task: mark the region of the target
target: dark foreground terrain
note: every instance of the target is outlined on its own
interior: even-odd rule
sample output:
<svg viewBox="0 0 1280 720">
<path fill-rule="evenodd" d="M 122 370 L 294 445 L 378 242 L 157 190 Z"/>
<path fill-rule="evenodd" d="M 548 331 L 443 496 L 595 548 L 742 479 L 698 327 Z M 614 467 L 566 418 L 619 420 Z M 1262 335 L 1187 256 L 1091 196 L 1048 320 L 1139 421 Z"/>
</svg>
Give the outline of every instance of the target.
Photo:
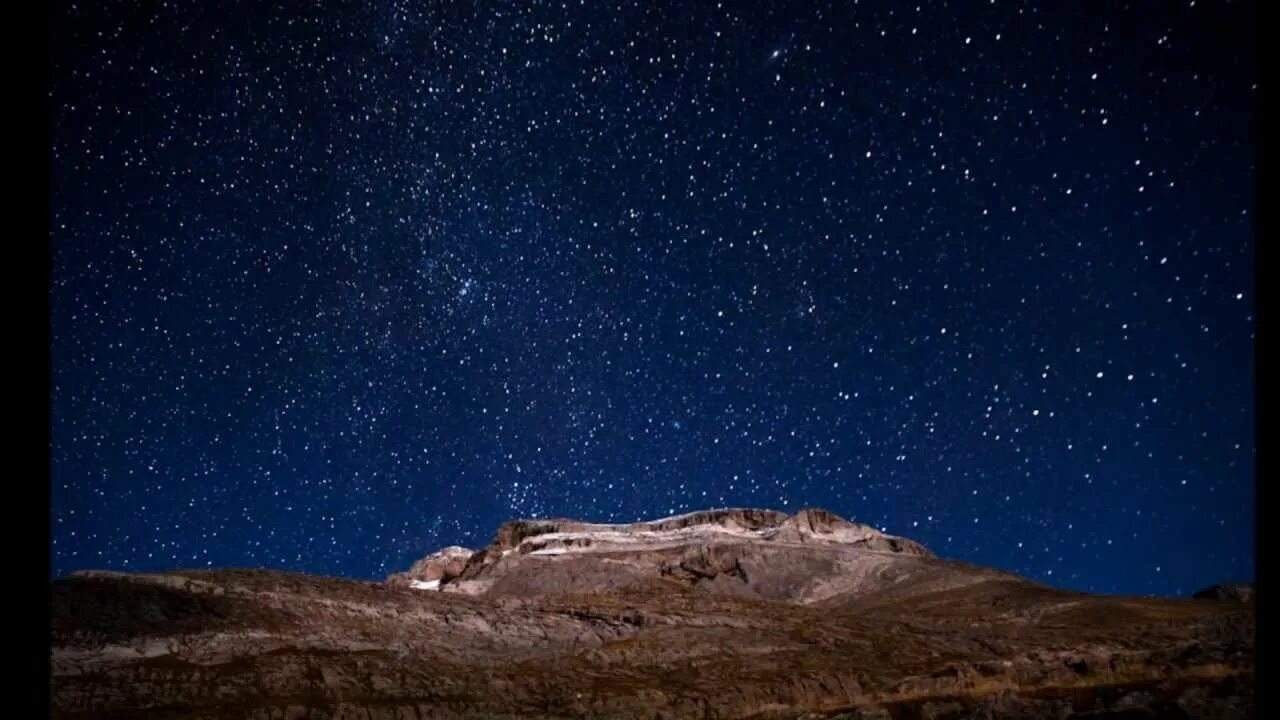
<svg viewBox="0 0 1280 720">
<path fill-rule="evenodd" d="M 895 718 L 1254 718 L 1254 606 L 1233 598 L 1169 600 L 1090 596 L 1047 588 L 1008 574 L 938 559 L 921 546 L 815 510 L 788 516 L 767 511 L 723 509 L 619 527 L 559 521 L 507 523 L 481 552 L 452 547 L 379 584 L 266 571 L 179 571 L 156 575 L 84 573 L 52 583 L 52 715 L 62 718 Z"/>
</svg>

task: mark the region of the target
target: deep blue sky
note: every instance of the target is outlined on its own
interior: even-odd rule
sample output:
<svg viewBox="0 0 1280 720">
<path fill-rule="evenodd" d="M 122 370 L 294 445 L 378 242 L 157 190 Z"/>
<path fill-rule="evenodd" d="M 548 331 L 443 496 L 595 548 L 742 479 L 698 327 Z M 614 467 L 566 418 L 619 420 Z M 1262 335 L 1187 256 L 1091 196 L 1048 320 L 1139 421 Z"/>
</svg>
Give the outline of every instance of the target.
<svg viewBox="0 0 1280 720">
<path fill-rule="evenodd" d="M 1254 575 L 1254 85 L 1252 5 L 1239 2 L 998 2 L 940 3 L 324 3 L 86 2 L 64 5 L 53 22 L 52 146 L 52 570 L 255 566 L 378 579 L 444 544 L 483 545 L 506 518 L 553 515 L 623 521 L 712 506 L 821 507 L 919 540 L 941 555 L 1009 569 L 1058 586 L 1105 592 L 1184 594 L 1211 583 Z"/>
</svg>

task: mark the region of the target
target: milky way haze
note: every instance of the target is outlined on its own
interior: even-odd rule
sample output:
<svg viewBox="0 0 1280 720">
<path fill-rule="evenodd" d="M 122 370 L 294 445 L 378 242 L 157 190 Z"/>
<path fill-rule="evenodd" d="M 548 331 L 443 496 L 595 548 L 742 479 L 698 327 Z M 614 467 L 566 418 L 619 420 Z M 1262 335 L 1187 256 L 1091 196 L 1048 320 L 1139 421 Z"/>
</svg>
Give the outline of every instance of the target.
<svg viewBox="0 0 1280 720">
<path fill-rule="evenodd" d="M 1008 569 L 1057 586 L 1104 592 L 1182 594 L 1216 581 L 1252 578 L 1254 521 L 1253 10 L 1247 3 L 995 3 L 573 3 L 63 3 L 53 20 L 52 149 L 52 571 L 251 565 L 376 579 L 445 544 L 484 545 L 502 520 L 524 515 L 626 521 L 713 506 L 820 507 L 922 542 L 939 555 Z"/>
</svg>

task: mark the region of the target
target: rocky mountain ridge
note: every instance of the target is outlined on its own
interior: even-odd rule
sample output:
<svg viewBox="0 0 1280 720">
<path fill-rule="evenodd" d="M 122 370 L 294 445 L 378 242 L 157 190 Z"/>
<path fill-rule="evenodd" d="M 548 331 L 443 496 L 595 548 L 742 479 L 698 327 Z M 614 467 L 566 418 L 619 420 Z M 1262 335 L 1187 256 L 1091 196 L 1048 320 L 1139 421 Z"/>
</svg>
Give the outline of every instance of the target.
<svg viewBox="0 0 1280 720">
<path fill-rule="evenodd" d="M 51 684 L 54 718 L 790 718 L 1253 717 L 1254 609 L 1246 603 L 1095 596 L 1047 588 L 1010 574 L 943 560 L 917 544 L 826 513 L 729 509 L 619 526 L 566 520 L 517 521 L 505 524 L 482 551 L 446 547 L 385 582 L 371 583 L 269 571 L 213 570 L 154 574 L 84 573 L 53 582 Z"/>
<path fill-rule="evenodd" d="M 790 515 L 777 511 L 746 508 L 728 508 L 693 512 L 652 521 L 618 524 L 591 523 L 568 519 L 520 520 L 503 523 L 490 546 L 472 553 L 458 547 L 427 556 L 406 574 L 394 575 L 387 582 L 463 594 L 498 596 L 558 594 L 625 587 L 669 576 L 725 594 L 811 603 L 841 594 L 869 591 L 868 583 L 884 585 L 897 574 L 903 579 L 928 566 L 917 562 L 936 559 L 923 545 L 817 509 L 805 509 Z"/>
</svg>

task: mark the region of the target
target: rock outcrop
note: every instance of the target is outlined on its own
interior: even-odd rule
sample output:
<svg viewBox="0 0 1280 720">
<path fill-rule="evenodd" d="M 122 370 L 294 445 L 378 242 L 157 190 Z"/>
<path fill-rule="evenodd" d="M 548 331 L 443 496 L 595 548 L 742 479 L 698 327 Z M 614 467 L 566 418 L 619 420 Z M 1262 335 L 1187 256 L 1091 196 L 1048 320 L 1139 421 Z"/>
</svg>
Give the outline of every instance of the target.
<svg viewBox="0 0 1280 720">
<path fill-rule="evenodd" d="M 1232 601 L 1242 603 L 1254 603 L 1254 587 L 1250 584 L 1235 583 L 1233 584 L 1217 584 L 1196 592 L 1193 596 L 1196 599 Z"/>
<path fill-rule="evenodd" d="M 438 589 L 443 583 L 447 583 L 461 574 L 474 551 L 469 549 L 457 546 L 450 546 L 435 552 L 414 563 L 407 572 L 394 574 L 387 579 L 388 584 L 395 586 L 410 587 L 417 589 Z"/>
<path fill-rule="evenodd" d="M 489 547 L 475 553 L 459 548 L 433 554 L 383 584 L 265 571 L 178 571 L 162 574 L 82 573 L 53 583 L 51 689 L 54 718 L 759 718 L 881 718 L 1254 717 L 1254 606 L 1231 602 L 1093 596 L 1047 588 L 1006 573 L 942 560 L 915 543 L 815 510 L 791 515 L 757 510 L 717 510 L 620 527 L 564 520 L 507 523 Z"/>
<path fill-rule="evenodd" d="M 794 514 L 755 509 L 721 509 L 695 512 L 653 521 L 624 524 L 597 524 L 564 519 L 515 521 L 503 524 L 491 545 L 471 556 L 462 572 L 440 585 L 441 591 L 493 597 L 551 595 L 642 586 L 665 577 L 685 582 L 705 592 L 748 598 L 814 603 L 883 590 L 899 583 L 915 582 L 927 575 L 935 583 L 947 576 L 957 584 L 988 577 L 989 573 L 972 571 L 954 572 L 920 544 L 906 538 L 889 535 L 867 525 L 851 522 L 825 510 L 807 509 Z"/>
</svg>

